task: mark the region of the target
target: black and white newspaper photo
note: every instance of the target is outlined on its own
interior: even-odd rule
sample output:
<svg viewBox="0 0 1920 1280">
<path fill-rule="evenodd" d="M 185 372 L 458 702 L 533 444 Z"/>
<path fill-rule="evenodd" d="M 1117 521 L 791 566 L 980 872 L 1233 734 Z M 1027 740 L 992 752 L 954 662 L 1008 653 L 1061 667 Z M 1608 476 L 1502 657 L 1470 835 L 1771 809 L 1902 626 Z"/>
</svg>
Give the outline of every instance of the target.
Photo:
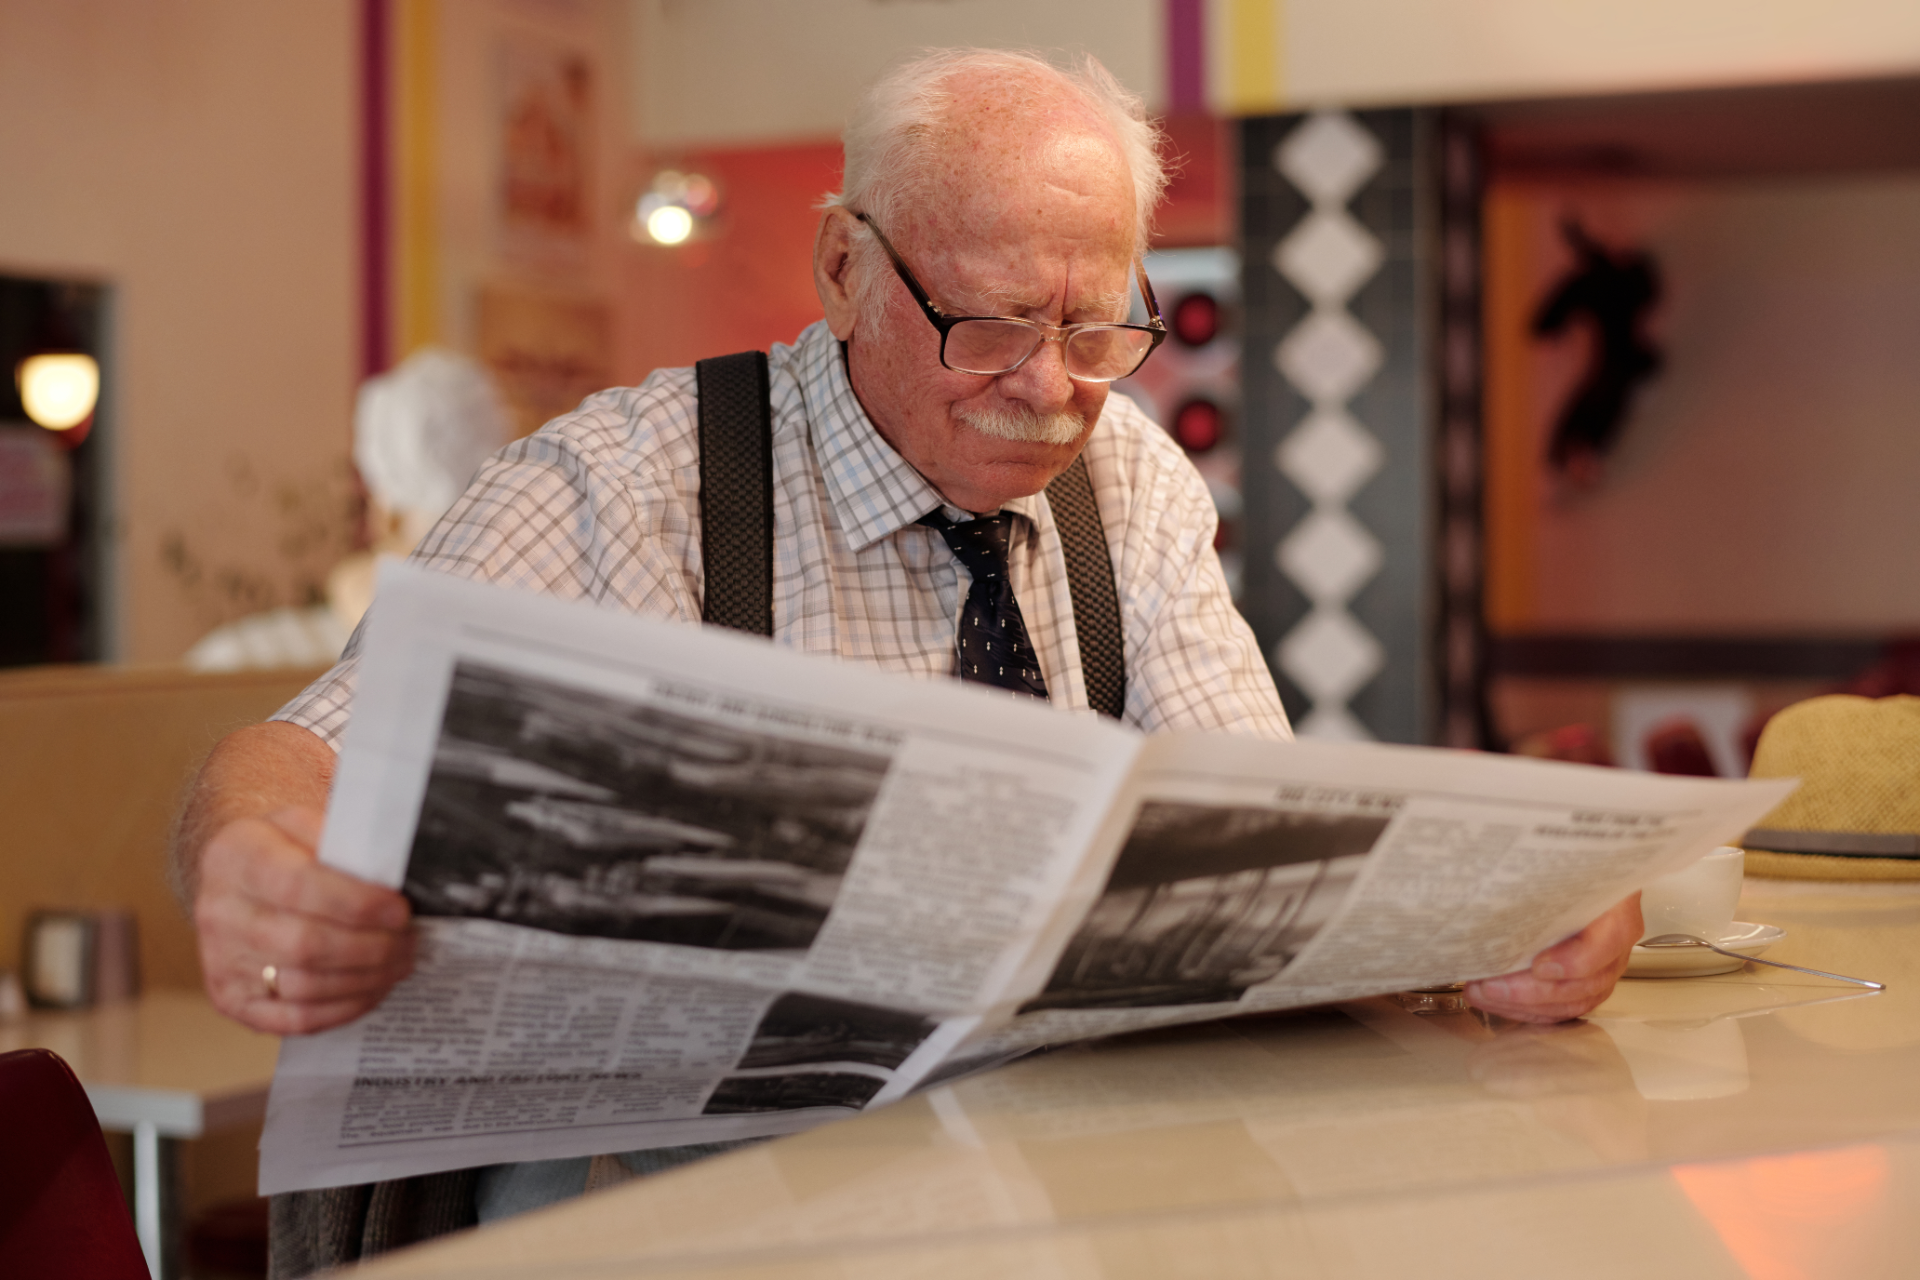
<svg viewBox="0 0 1920 1280">
<path fill-rule="evenodd" d="M 561 933 L 725 949 L 805 952 L 830 910 L 891 761 L 891 750 L 848 748 L 617 699 L 511 671 L 463 662 L 456 665 L 403 885 L 418 914 L 501 920 Z"/>
<path fill-rule="evenodd" d="M 1429 748 L 1139 732 L 960 682 L 922 682 L 742 637 L 390 566 L 384 567 L 320 850 L 324 862 L 405 892 L 416 913 L 416 968 L 375 1011 L 335 1031 L 284 1040 L 260 1154 L 263 1194 L 525 1160 L 593 1155 L 797 1132 L 1044 1045 L 1238 1013 L 1289 1008 L 1511 972 L 1646 882 L 1744 831 L 1793 784 L 1675 778 Z"/>
<path fill-rule="evenodd" d="M 1236 1002 L 1248 988 L 1277 976 L 1343 902 L 1369 852 L 1388 823 L 1388 814 L 1186 804 L 1151 799 L 1143 804 L 1100 896 L 1062 956 L 1045 989 L 1022 1009 L 1134 1008 Z"/>
</svg>

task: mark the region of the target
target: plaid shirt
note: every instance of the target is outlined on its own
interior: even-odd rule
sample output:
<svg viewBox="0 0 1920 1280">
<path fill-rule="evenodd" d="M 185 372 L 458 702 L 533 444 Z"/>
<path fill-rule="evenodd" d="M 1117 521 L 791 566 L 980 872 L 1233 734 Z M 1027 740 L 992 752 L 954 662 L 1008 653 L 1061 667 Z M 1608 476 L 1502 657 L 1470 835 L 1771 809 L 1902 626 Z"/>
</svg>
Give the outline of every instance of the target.
<svg viewBox="0 0 1920 1280">
<path fill-rule="evenodd" d="M 646 616 L 698 623 L 702 598 L 696 389 L 693 369 L 656 370 L 640 387 L 607 390 L 495 455 L 414 553 L 417 562 L 452 574 L 614 605 Z M 964 520 L 877 432 L 854 396 L 837 343 L 823 321 L 769 355 L 774 434 L 774 638 L 785 645 L 930 679 L 952 676 L 963 573 L 939 533 L 914 522 L 936 508 Z M 1119 588 L 1127 680 L 1126 721 L 1144 730 L 1209 729 L 1283 738 L 1291 731 L 1252 634 L 1233 607 L 1212 544 L 1217 519 L 1205 484 L 1172 441 L 1127 398 L 1114 394 L 1084 449 Z M 1013 586 L 1055 705 L 1088 709 L 1060 537 L 1044 494 L 1017 499 L 1010 557 Z M 358 634 L 338 664 L 275 715 L 336 745 L 348 717 L 358 650 Z"/>
</svg>

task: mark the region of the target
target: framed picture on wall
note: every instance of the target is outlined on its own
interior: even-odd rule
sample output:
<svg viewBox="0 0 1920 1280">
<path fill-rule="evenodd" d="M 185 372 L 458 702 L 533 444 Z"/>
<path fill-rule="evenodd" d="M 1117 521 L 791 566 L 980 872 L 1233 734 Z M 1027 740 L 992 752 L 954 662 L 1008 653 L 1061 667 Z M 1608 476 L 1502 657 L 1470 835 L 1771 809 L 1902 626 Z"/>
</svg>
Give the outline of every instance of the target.
<svg viewBox="0 0 1920 1280">
<path fill-rule="evenodd" d="M 498 221 L 505 249 L 547 257 L 555 253 L 583 256 L 594 232 L 592 210 L 595 92 L 593 64 L 584 53 L 531 36 L 507 36 L 500 45 L 498 57 Z"/>
</svg>

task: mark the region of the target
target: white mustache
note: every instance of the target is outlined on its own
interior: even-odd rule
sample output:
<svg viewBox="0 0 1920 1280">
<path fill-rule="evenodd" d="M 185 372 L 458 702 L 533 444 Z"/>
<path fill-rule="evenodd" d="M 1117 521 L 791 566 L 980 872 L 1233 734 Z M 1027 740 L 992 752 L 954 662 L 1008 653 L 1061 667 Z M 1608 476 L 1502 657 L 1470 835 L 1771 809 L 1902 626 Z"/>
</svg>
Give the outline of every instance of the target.
<svg viewBox="0 0 1920 1280">
<path fill-rule="evenodd" d="M 1022 443 L 1068 444 L 1078 438 L 1086 428 L 1082 415 L 1067 411 L 1043 415 L 1023 406 L 1003 408 L 955 408 L 956 416 L 968 426 L 988 436 Z"/>
</svg>

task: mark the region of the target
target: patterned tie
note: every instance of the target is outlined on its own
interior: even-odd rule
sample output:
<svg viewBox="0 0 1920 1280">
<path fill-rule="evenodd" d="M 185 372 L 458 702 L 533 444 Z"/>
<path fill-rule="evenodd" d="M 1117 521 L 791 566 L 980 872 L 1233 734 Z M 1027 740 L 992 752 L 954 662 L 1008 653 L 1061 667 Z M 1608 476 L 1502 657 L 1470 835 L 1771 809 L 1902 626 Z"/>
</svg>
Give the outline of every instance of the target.
<svg viewBox="0 0 1920 1280">
<path fill-rule="evenodd" d="M 1012 514 L 1005 512 L 957 524 L 936 510 L 917 522 L 941 532 L 950 549 L 971 574 L 971 585 L 962 612 L 957 638 L 958 674 L 962 680 L 981 682 L 1046 700 L 1049 695 L 1011 586 L 1008 563 L 1008 551 Z"/>
</svg>

